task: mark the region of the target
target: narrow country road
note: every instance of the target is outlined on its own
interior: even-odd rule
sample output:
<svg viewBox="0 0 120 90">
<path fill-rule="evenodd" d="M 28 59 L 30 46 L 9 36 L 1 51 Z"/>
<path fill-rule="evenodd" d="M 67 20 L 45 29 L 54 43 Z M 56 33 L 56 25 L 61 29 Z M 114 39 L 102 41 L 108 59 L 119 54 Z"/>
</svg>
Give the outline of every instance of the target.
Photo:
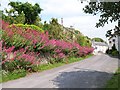
<svg viewBox="0 0 120 90">
<path fill-rule="evenodd" d="M 81 61 L 66 65 L 60 67 L 45 71 L 38 73 L 34 73 L 26 77 L 11 81 L 2 84 L 3 89 L 4 88 L 99 88 L 103 87 L 107 80 L 109 80 L 118 67 L 118 59 L 116 58 L 111 58 L 111 57 L 107 55 L 101 54 L 102 55 L 93 56 L 87 59 Z"/>
</svg>

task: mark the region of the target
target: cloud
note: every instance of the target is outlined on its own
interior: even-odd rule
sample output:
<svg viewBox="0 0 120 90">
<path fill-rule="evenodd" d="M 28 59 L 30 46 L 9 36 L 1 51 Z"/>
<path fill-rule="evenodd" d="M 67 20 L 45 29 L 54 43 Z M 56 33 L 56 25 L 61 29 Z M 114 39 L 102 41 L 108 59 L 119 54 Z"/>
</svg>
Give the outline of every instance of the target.
<svg viewBox="0 0 120 90">
<path fill-rule="evenodd" d="M 0 6 L 1 4 L 0 9 L 1 10 L 5 10 L 3 9 L 8 7 L 8 4 L 9 0 L 0 0 Z"/>
<path fill-rule="evenodd" d="M 50 16 L 48 15 L 51 15 L 59 17 L 64 17 L 77 16 L 75 15 L 80 16 L 81 15 L 82 9 L 83 8 L 85 4 L 81 4 L 78 0 L 41 0 L 42 5 L 41 3 L 41 5 L 44 10 L 42 13 L 42 14 Z"/>
</svg>

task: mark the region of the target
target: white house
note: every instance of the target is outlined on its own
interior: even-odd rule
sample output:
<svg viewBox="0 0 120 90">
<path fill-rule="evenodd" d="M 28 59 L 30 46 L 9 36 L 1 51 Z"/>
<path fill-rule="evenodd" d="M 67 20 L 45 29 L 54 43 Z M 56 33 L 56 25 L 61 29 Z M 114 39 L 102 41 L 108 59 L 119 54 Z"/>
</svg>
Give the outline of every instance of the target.
<svg viewBox="0 0 120 90">
<path fill-rule="evenodd" d="M 110 49 L 112 49 L 112 46 L 115 44 L 117 51 L 119 51 L 119 55 L 120 53 L 120 21 L 119 19 L 118 26 L 114 26 L 116 27 L 111 31 L 112 36 L 111 34 L 111 37 L 108 37 L 109 50 Z"/>
<path fill-rule="evenodd" d="M 108 46 L 109 44 L 109 49 L 112 49 L 113 44 L 115 44 L 117 51 L 119 51 L 120 54 L 120 36 L 117 35 L 113 37 L 108 39 L 108 44 L 109 42 Z"/>
<path fill-rule="evenodd" d="M 108 48 L 108 44 L 104 42 L 98 42 L 92 41 L 92 46 L 94 49 L 93 54 L 96 54 L 94 55 L 101 53 L 106 53 L 106 51 Z"/>
</svg>

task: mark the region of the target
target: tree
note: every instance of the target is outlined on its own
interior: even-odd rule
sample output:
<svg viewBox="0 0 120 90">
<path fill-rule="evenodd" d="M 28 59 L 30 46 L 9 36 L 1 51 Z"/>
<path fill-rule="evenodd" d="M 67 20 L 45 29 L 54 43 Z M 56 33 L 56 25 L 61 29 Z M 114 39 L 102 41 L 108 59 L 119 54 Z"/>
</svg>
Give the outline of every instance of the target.
<svg viewBox="0 0 120 90">
<path fill-rule="evenodd" d="M 106 37 L 116 37 L 116 35 L 119 35 L 120 37 L 120 27 L 115 26 L 115 28 L 107 31 Z M 113 33 L 112 34 L 112 32 L 113 32 Z"/>
<path fill-rule="evenodd" d="M 49 30 L 49 24 L 45 21 L 44 20 L 43 30 L 45 31 Z"/>
<path fill-rule="evenodd" d="M 104 26 L 107 22 L 108 24 L 108 21 L 112 22 L 110 23 L 118 21 L 120 24 L 119 19 L 120 21 L 120 1 L 118 2 L 90 2 L 88 6 L 87 4 L 84 9 L 83 9 L 85 13 L 93 14 L 94 15 L 100 14 L 100 18 L 98 23 L 96 23 L 96 27 Z"/>
<path fill-rule="evenodd" d="M 61 25 L 59 24 L 57 19 L 55 18 L 51 18 L 49 30 L 49 32 L 52 38 L 59 39 L 63 38 L 62 37 L 62 34 L 63 30 L 61 29 Z"/>
<path fill-rule="evenodd" d="M 41 28 L 43 27 L 43 25 L 41 21 L 41 19 L 38 15 L 34 23 L 34 25 L 35 25 Z"/>
<path fill-rule="evenodd" d="M 45 21 L 43 26 L 43 30 L 48 31 L 50 36 L 50 38 L 61 39 L 63 38 L 63 33 L 62 35 L 63 31 L 61 25 L 59 24 L 57 19 L 55 18 L 51 18 L 51 21 L 50 19 L 49 24 Z"/>
<path fill-rule="evenodd" d="M 111 23 L 114 22 L 118 21 L 118 26 L 115 26 L 113 35 L 112 33 L 112 29 L 107 31 L 106 37 L 107 36 L 108 37 L 112 37 L 118 35 L 120 35 L 120 1 L 118 2 L 90 2 L 88 6 L 87 4 L 84 9 L 83 7 L 83 11 L 86 13 L 95 15 L 100 14 L 100 18 L 98 23 L 96 23 L 96 26 L 97 28 L 102 26 L 103 27 L 107 22 L 107 25 L 110 20 Z"/>
<path fill-rule="evenodd" d="M 31 4 L 27 2 L 26 3 L 18 2 L 11 2 L 7 5 L 10 5 L 12 8 L 8 11 L 12 13 L 13 13 L 14 16 L 13 17 L 17 16 L 15 15 L 21 15 L 19 14 L 24 13 L 25 17 L 25 21 L 24 24 L 34 24 L 38 16 L 38 14 L 40 14 L 42 10 L 39 5 L 39 4 L 36 3 L 34 6 Z"/>
<path fill-rule="evenodd" d="M 14 24 L 12 23 L 17 24 L 19 23 L 22 24 L 25 22 L 25 16 L 23 12 L 20 14 L 18 15 L 14 14 L 13 16 L 14 10 L 7 11 L 6 9 L 6 14 L 3 13 L 3 11 L 0 11 L 1 12 L 1 16 L 4 21 L 9 22 L 9 24 Z M 6 15 L 7 14 L 9 15 Z"/>
</svg>

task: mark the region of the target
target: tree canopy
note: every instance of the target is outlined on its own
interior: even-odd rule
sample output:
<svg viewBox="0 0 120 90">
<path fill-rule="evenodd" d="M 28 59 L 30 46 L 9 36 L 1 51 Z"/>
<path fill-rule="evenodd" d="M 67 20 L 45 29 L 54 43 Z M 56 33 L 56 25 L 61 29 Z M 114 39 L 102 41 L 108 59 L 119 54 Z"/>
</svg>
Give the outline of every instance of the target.
<svg viewBox="0 0 120 90">
<path fill-rule="evenodd" d="M 84 9 L 83 7 L 83 11 L 86 13 L 90 14 L 97 15 L 97 14 L 101 16 L 100 17 L 98 24 L 97 22 L 96 25 L 97 28 L 102 26 L 103 27 L 107 22 L 107 25 L 110 21 L 111 23 L 114 22 L 118 21 L 118 25 L 115 26 L 115 28 L 107 31 L 106 37 L 112 37 L 118 35 L 120 35 L 120 1 L 118 2 L 90 2 L 88 6 L 87 4 Z M 111 32 L 114 31 L 114 33 Z M 98 0 L 100 1 L 102 0 Z"/>
<path fill-rule="evenodd" d="M 25 21 L 24 24 L 34 24 L 38 16 L 41 12 L 42 10 L 39 5 L 39 4 L 36 3 L 34 6 L 31 4 L 27 2 L 26 3 L 18 2 L 11 2 L 7 5 L 10 5 L 12 7 L 8 12 L 6 9 L 7 13 L 11 13 L 10 14 L 14 16 L 12 17 L 17 17 L 15 16 L 22 14 L 20 13 L 24 13 L 25 17 Z"/>
<path fill-rule="evenodd" d="M 98 23 L 96 23 L 96 27 L 104 26 L 107 22 L 108 24 L 108 21 L 113 22 L 118 21 L 120 18 L 120 1 L 118 2 L 90 2 L 88 6 L 87 4 L 84 9 L 83 9 L 85 13 L 91 14 L 95 15 L 100 14 L 100 18 Z"/>
<path fill-rule="evenodd" d="M 117 37 L 115 36 L 118 35 L 120 36 L 120 27 L 115 26 L 115 28 L 107 31 L 106 37 L 111 37 L 109 38 L 113 37 Z M 113 33 L 112 34 L 112 32 L 113 32 Z"/>
</svg>

